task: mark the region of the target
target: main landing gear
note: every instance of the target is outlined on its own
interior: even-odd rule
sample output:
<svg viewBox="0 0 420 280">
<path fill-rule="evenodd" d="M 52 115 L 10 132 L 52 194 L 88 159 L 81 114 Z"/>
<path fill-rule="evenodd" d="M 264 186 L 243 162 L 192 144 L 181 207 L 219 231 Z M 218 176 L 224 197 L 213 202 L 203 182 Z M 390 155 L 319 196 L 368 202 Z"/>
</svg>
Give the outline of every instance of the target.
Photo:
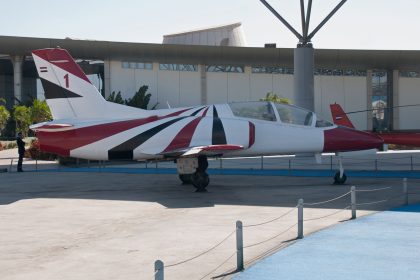
<svg viewBox="0 0 420 280">
<path fill-rule="evenodd" d="M 346 174 L 344 173 L 344 169 L 342 163 L 342 157 L 340 156 L 338 156 L 339 164 L 339 171 L 337 172 L 336 173 L 334 177 L 334 184 L 340 185 L 345 183 L 345 182 L 347 178 Z"/>
<path fill-rule="evenodd" d="M 183 184 L 191 184 L 195 187 L 197 192 L 206 192 L 206 188 L 210 181 L 209 176 L 206 172 L 208 165 L 208 161 L 206 156 L 201 155 L 196 158 L 182 158 L 177 160 L 178 171 L 179 173 L 179 178 Z"/>
</svg>

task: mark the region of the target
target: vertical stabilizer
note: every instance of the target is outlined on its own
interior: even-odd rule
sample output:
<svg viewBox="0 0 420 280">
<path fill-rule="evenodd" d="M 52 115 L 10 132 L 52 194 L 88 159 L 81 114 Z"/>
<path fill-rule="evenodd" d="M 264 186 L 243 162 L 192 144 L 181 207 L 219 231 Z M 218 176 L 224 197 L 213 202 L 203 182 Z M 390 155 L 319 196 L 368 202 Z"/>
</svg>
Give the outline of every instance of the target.
<svg viewBox="0 0 420 280">
<path fill-rule="evenodd" d="M 351 128 L 355 128 L 345 112 L 344 112 L 342 108 L 339 104 L 335 103 L 336 104 L 331 104 L 330 106 L 332 117 L 334 124 Z"/>
<path fill-rule="evenodd" d="M 80 119 L 103 118 L 107 101 L 106 102 L 94 85 L 90 82 L 88 78 L 80 67 L 66 50 L 58 48 L 50 48 L 46 49 L 33 50 L 32 55 L 45 92 L 45 97 L 50 108 L 54 119 Z"/>
</svg>

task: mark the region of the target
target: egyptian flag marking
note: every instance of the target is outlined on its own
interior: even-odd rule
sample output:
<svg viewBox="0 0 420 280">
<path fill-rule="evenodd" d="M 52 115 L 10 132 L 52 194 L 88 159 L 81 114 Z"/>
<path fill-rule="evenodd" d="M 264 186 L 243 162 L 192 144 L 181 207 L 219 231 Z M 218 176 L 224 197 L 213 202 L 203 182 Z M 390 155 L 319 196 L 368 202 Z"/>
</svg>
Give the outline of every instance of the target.
<svg viewBox="0 0 420 280">
<path fill-rule="evenodd" d="M 47 67 L 43 66 L 44 67 L 40 67 L 40 72 L 44 73 L 48 72 Z"/>
<path fill-rule="evenodd" d="M 222 121 L 221 120 L 218 116 L 218 112 L 217 111 L 216 106 L 213 106 L 213 120 L 212 139 L 212 145 L 216 145 L 227 144 L 225 132 Z"/>
<path fill-rule="evenodd" d="M 164 123 L 156 126 L 139 134 L 132 138 L 115 147 L 108 151 L 108 156 L 109 160 L 122 159 L 126 159 L 133 160 L 133 150 L 139 146 L 164 129 L 177 122 L 187 117 L 180 117 Z"/>
</svg>

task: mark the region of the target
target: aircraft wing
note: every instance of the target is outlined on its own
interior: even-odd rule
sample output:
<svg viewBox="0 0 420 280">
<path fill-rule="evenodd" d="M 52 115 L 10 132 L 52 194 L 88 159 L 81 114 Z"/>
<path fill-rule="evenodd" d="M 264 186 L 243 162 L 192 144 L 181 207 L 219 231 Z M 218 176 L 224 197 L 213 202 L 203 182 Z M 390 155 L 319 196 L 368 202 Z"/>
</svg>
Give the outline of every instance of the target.
<svg viewBox="0 0 420 280">
<path fill-rule="evenodd" d="M 184 149 L 180 149 L 169 151 L 167 151 L 160 154 L 163 155 L 167 157 L 190 157 L 199 155 L 214 156 L 218 156 L 222 155 L 227 152 L 230 152 L 244 149 L 244 147 L 240 145 L 223 144 L 221 145 L 213 145 L 203 146 L 189 147 Z"/>
</svg>

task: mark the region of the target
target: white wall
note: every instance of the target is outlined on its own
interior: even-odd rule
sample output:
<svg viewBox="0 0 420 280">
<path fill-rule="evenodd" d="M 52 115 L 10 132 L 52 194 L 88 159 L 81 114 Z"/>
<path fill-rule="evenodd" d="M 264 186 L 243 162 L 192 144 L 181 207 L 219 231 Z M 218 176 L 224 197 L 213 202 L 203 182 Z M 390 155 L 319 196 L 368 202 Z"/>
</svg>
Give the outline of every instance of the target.
<svg viewBox="0 0 420 280">
<path fill-rule="evenodd" d="M 367 94 L 366 77 L 338 76 L 325 76 L 317 75 L 314 80 L 315 94 L 315 112 L 331 122 L 330 104 L 337 103 L 341 105 L 345 112 L 365 110 L 367 109 Z M 362 112 L 360 113 L 348 115 L 357 129 L 366 130 L 367 128 L 367 112 Z"/>
<path fill-rule="evenodd" d="M 199 71 L 191 72 L 183 71 L 179 71 L 180 79 L 180 106 L 192 106 L 201 104 L 201 80 Z"/>
<path fill-rule="evenodd" d="M 420 104 L 420 78 L 409 78 L 399 77 L 399 87 L 398 102 L 399 106 L 409 105 Z M 407 107 L 397 108 L 394 110 L 399 110 L 399 129 L 403 130 L 406 129 L 420 129 L 419 116 L 419 107 L 414 106 L 412 107 Z"/>
<path fill-rule="evenodd" d="M 228 85 L 227 102 L 244 101 L 249 101 L 251 97 L 250 90 L 250 72 L 249 74 L 250 69 L 246 68 L 248 69 L 245 69 L 245 73 L 227 73 L 228 81 L 227 80 Z"/>
<path fill-rule="evenodd" d="M 207 100 L 209 104 L 226 103 L 228 100 L 228 74 L 226 73 L 214 72 L 208 72 L 206 73 L 207 81 Z"/>
</svg>

